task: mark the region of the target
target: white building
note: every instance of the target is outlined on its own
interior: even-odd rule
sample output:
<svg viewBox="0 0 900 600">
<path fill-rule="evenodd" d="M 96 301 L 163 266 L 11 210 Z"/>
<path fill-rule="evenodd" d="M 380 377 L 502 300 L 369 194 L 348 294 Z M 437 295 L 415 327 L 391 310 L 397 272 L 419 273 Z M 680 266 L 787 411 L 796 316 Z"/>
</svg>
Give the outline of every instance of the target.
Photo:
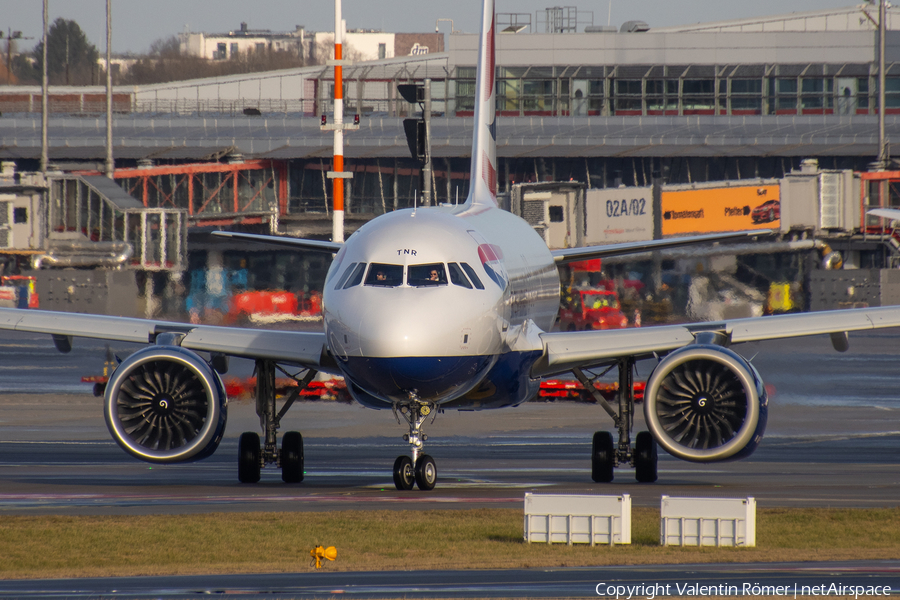
<svg viewBox="0 0 900 600">
<path fill-rule="evenodd" d="M 241 23 L 241 29 L 222 34 L 184 33 L 180 35 L 182 53 L 214 60 L 224 60 L 252 52 L 267 51 L 286 51 L 307 59 L 312 63 L 322 63 L 333 56 L 334 32 L 308 32 L 298 24 L 292 32 L 279 33 L 268 30 L 249 30 L 246 23 Z M 344 36 L 343 50 L 345 58 L 360 61 L 366 61 L 439 52 L 444 50 L 442 34 L 420 33 L 405 34 L 384 32 L 376 30 L 348 30 Z"/>
<path fill-rule="evenodd" d="M 345 58 L 355 55 L 357 60 L 367 61 L 395 57 L 395 38 L 396 34 L 373 30 L 348 30 L 343 37 L 343 53 Z M 322 60 L 333 57 L 334 36 L 333 32 L 317 32 L 309 34 L 310 44 L 314 44 L 315 48 L 310 45 L 310 55 Z M 320 57 L 316 55 L 324 49 L 328 52 L 327 57 Z"/>
<path fill-rule="evenodd" d="M 294 53 L 300 56 L 306 56 L 304 45 L 305 29 L 298 24 L 293 32 L 281 33 L 274 33 L 269 30 L 249 30 L 246 23 L 241 23 L 241 28 L 236 31 L 213 34 L 187 32 L 180 34 L 181 53 L 215 60 L 228 59 L 243 54 L 256 51 L 285 51 Z"/>
</svg>

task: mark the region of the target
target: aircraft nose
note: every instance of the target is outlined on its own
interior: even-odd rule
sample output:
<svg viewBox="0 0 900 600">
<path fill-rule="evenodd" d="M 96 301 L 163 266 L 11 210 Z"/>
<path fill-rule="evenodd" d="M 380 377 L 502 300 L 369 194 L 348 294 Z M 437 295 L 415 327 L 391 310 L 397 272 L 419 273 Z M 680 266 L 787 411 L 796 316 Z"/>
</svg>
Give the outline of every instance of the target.
<svg viewBox="0 0 900 600">
<path fill-rule="evenodd" d="M 361 355 L 373 357 L 419 356 L 446 356 L 455 344 L 458 348 L 457 338 L 464 327 L 459 322 L 459 317 L 452 311 L 443 312 L 435 309 L 435 304 L 424 299 L 419 302 L 411 302 L 399 295 L 384 304 L 368 307 L 362 316 L 359 331 L 359 349 Z"/>
<path fill-rule="evenodd" d="M 438 401 L 463 392 L 480 380 L 496 359 L 492 354 L 476 355 L 462 349 L 461 341 L 471 335 L 459 316 L 434 310 L 435 304 L 427 302 L 410 303 L 400 300 L 388 304 L 391 310 L 367 310 L 360 323 L 358 353 L 350 353 L 342 359 L 342 365 L 347 375 L 359 386 L 379 397 L 392 400 L 407 400 L 412 391 L 422 400 Z"/>
</svg>

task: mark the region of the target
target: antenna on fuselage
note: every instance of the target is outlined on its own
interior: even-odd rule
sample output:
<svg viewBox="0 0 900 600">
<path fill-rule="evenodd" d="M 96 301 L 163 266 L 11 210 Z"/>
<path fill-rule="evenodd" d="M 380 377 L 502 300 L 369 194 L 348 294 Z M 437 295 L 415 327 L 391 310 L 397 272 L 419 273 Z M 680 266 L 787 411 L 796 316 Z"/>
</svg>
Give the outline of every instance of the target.
<svg viewBox="0 0 900 600">
<path fill-rule="evenodd" d="M 414 217 L 417 209 L 417 190 L 414 190 L 414 210 L 412 214 Z"/>
</svg>

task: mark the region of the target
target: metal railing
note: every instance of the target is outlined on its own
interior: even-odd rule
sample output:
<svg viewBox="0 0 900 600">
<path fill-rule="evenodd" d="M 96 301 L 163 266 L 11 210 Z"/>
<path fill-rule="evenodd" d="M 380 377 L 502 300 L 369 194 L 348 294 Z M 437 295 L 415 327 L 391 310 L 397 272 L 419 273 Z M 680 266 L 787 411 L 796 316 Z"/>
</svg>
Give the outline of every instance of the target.
<svg viewBox="0 0 900 600">
<path fill-rule="evenodd" d="M 121 266 L 146 270 L 183 270 L 186 265 L 186 239 L 187 217 L 185 210 L 173 208 L 155 208 L 139 207 L 136 199 L 133 206 L 122 207 L 83 177 L 76 174 L 51 178 L 49 207 L 47 221 L 49 246 L 53 251 L 48 262 L 60 266 Z"/>
</svg>

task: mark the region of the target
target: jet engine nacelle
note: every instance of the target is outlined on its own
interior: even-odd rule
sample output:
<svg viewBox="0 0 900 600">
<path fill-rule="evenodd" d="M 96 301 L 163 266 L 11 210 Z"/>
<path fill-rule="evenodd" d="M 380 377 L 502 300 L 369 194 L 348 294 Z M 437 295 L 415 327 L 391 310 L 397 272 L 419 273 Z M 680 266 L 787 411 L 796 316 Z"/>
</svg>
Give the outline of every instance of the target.
<svg viewBox="0 0 900 600">
<path fill-rule="evenodd" d="M 150 346 L 134 353 L 121 363 L 109 379 L 105 392 L 104 411 L 107 425 L 115 441 L 128 453 L 145 461 L 159 463 L 173 463 L 199 460 L 210 456 L 216 449 L 224 434 L 227 412 L 227 397 L 221 379 L 205 360 L 192 351 L 176 346 Z"/>
<path fill-rule="evenodd" d="M 740 459 L 751 455 L 762 439 L 767 419 L 767 394 L 758 373 L 744 358 L 729 349 L 716 345 L 691 344 L 671 353 L 657 365 L 646 385 L 644 407 L 646 423 L 659 445 L 676 458 L 696 462 L 710 462 Z"/>
</svg>

